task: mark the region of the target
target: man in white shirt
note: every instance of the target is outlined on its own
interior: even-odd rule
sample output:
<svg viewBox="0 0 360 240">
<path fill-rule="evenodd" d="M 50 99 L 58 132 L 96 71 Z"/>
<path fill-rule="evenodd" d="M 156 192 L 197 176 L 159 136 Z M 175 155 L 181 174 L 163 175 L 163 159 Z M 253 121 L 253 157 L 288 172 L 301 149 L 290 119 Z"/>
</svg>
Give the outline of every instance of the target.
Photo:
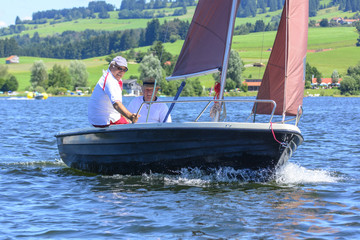
<svg viewBox="0 0 360 240">
<path fill-rule="evenodd" d="M 164 103 L 155 103 L 153 104 L 145 104 L 142 108 L 139 114 L 139 118 L 137 122 L 139 123 L 150 122 L 163 122 L 165 118 L 168 111 L 168 106 Z M 154 96 L 153 101 L 157 101 L 158 99 L 156 96 L 159 87 L 155 87 L 154 85 L 155 81 L 153 78 L 148 78 L 143 81 L 142 91 L 144 96 L 140 96 L 133 99 L 128 106 L 128 110 L 136 113 L 144 101 L 150 101 L 153 94 L 154 88 L 155 88 Z M 171 122 L 171 118 L 170 114 L 165 122 Z M 148 116 L 149 108 L 150 108 L 149 118 Z"/>
<path fill-rule="evenodd" d="M 89 102 L 88 105 L 88 119 L 91 124 L 96 127 L 106 127 L 110 125 L 120 124 L 135 123 L 138 119 L 137 113 L 131 113 L 122 103 L 122 78 L 127 70 L 127 63 L 126 59 L 120 56 L 116 56 L 111 62 L 107 71 L 104 71 L 103 75 L 99 80 L 95 87 Z"/>
</svg>

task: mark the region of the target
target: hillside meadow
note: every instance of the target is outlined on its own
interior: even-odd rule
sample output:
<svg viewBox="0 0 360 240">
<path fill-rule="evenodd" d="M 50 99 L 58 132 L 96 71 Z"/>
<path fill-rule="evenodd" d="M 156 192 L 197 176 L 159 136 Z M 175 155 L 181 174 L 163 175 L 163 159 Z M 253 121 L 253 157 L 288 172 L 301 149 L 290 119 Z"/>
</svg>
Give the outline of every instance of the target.
<svg viewBox="0 0 360 240">
<path fill-rule="evenodd" d="M 337 70 L 341 75 L 345 75 L 348 67 L 360 64 L 360 47 L 355 46 L 356 40 L 359 36 L 354 27 L 337 27 L 333 28 L 309 28 L 309 35 L 307 60 L 311 65 L 316 67 L 323 75 L 323 77 L 331 77 L 332 71 Z M 271 52 L 267 50 L 272 47 L 276 32 L 272 32 L 250 33 L 252 34 L 233 36 L 232 48 L 238 51 L 245 64 L 251 64 L 257 62 L 262 62 L 266 64 Z M 19 83 L 19 91 L 23 91 L 30 83 L 31 67 L 35 61 L 42 59 L 49 71 L 55 64 L 69 66 L 71 60 L 30 57 L 20 56 L 20 64 L 15 64 L 7 65 L 11 74 L 15 75 Z M 107 68 L 107 64 L 105 60 L 105 56 L 81 60 L 86 64 L 89 75 L 89 81 L 91 87 L 97 82 L 102 70 Z M 261 78 L 265 68 L 249 67 L 244 71 L 243 76 L 247 78 Z M 178 55 L 182 47 L 183 41 L 176 41 L 178 42 L 164 44 L 165 50 L 174 55 Z M 129 71 L 125 76 L 138 75 L 138 64 L 129 63 Z M 201 82 L 206 87 L 214 86 L 212 76 L 205 76 L 200 78 Z M 135 51 L 146 51 L 150 47 L 136 48 Z M 1 65 L 5 63 L 5 58 L 0 58 Z"/>
<path fill-rule="evenodd" d="M 35 32 L 39 33 L 40 37 L 45 37 L 50 35 L 59 34 L 65 31 L 84 31 L 85 29 L 111 31 L 120 31 L 129 29 L 146 28 L 148 22 L 152 19 L 118 19 L 118 11 L 108 12 L 110 17 L 106 19 L 94 18 L 77 19 L 70 21 L 66 21 L 62 22 L 58 21 L 54 22 L 53 19 L 49 19 L 47 23 L 43 24 L 23 24 L 28 30 L 21 32 L 19 35 L 29 34 L 31 38 Z M 181 8 L 165 8 L 155 11 L 157 15 L 158 13 L 165 14 L 165 17 L 158 18 L 162 25 L 165 21 L 170 21 L 176 18 L 181 20 L 190 22 L 195 10 L 195 6 L 188 6 L 186 15 L 177 16 L 173 16 L 174 11 Z M 310 20 L 314 20 L 318 22 L 324 18 L 330 19 L 334 17 L 351 18 L 355 13 L 339 11 L 337 6 L 324 9 L 318 11 L 316 17 L 310 17 Z M 259 20 L 263 20 L 266 24 L 271 21 L 272 17 L 281 15 L 282 10 L 278 10 L 270 13 L 268 8 L 266 13 L 258 13 L 255 17 L 237 18 L 235 24 L 237 26 L 247 23 L 255 24 Z M 319 4 L 328 4 L 330 0 L 321 0 Z M 16 35 L 0 36 L 0 39 L 5 38 L 10 38 Z M 98 13 L 95 14 L 97 17 Z"/>
</svg>

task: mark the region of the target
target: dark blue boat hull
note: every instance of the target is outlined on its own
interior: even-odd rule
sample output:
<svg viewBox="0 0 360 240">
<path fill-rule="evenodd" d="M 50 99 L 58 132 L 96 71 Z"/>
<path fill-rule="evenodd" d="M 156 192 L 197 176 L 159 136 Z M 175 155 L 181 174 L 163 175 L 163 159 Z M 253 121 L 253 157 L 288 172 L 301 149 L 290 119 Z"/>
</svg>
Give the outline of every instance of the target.
<svg viewBox="0 0 360 240">
<path fill-rule="evenodd" d="M 302 143 L 303 138 L 300 132 L 285 129 L 274 130 L 276 137 L 279 141 L 286 142 L 286 146 L 279 144 L 274 138 L 270 129 L 254 128 L 250 129 L 246 128 L 222 125 L 217 127 L 203 125 L 193 126 L 170 127 L 171 125 L 144 127 L 122 127 L 63 133 L 56 134 L 60 156 L 66 165 L 72 168 L 88 172 L 107 175 L 120 174 L 126 174 L 137 175 L 150 172 L 159 173 L 176 174 L 183 168 L 198 168 L 206 170 L 210 168 L 229 167 L 236 169 L 273 169 L 285 163 L 296 149 Z"/>
</svg>

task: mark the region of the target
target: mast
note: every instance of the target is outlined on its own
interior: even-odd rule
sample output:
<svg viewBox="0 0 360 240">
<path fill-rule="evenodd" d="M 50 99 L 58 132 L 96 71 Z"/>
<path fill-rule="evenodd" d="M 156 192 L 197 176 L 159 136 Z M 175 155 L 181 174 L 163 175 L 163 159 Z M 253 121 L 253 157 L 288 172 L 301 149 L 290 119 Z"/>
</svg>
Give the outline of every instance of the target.
<svg viewBox="0 0 360 240">
<path fill-rule="evenodd" d="M 285 70 L 284 83 L 284 89 L 286 89 L 287 82 L 288 78 L 288 46 L 289 22 L 289 0 L 285 0 L 285 14 L 286 18 L 285 36 L 285 49 L 284 66 Z M 286 91 L 284 91 L 283 104 L 282 122 L 284 122 L 286 117 Z"/>
<path fill-rule="evenodd" d="M 237 0 L 232 0 L 232 5 L 230 19 L 226 41 L 226 44 L 224 57 L 222 67 L 220 85 L 221 86 L 220 90 L 219 99 L 223 99 L 224 97 L 224 92 L 225 88 L 227 71 L 229 55 L 230 53 L 232 40 L 233 30 L 235 22 L 236 17 L 237 5 Z M 215 121 L 218 122 L 220 117 L 220 111 L 216 113 Z"/>
</svg>

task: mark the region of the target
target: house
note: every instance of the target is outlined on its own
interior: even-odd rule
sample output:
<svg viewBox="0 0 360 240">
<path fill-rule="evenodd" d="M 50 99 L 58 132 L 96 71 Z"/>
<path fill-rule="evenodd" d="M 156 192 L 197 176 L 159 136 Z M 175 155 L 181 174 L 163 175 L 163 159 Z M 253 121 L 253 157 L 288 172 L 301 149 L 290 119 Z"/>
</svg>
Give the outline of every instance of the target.
<svg viewBox="0 0 360 240">
<path fill-rule="evenodd" d="M 342 24 L 349 24 L 350 25 L 355 23 L 359 21 L 359 19 L 343 19 L 342 22 Z"/>
<path fill-rule="evenodd" d="M 341 81 L 342 81 L 342 78 L 339 78 L 339 80 L 337 84 L 333 84 L 332 82 L 332 78 L 321 78 L 321 81 L 320 86 L 324 86 L 329 87 L 327 86 L 335 85 L 339 86 Z M 317 80 L 317 78 L 312 78 L 312 82 L 311 85 L 314 86 L 318 85 Z"/>
<path fill-rule="evenodd" d="M 243 84 L 247 84 L 248 88 L 248 91 L 258 91 L 260 87 L 262 79 L 245 79 L 245 82 L 244 80 Z"/>
<path fill-rule="evenodd" d="M 341 23 L 343 19 L 342 17 L 335 17 L 331 19 L 337 23 Z"/>
<path fill-rule="evenodd" d="M 141 86 L 137 83 L 137 79 L 131 79 L 127 80 L 123 80 L 123 91 L 124 89 L 127 93 L 127 95 L 133 96 L 137 96 L 141 95 Z"/>
<path fill-rule="evenodd" d="M 341 24 L 346 24 L 350 25 L 355 23 L 356 22 L 360 21 L 360 19 L 345 19 L 341 17 L 336 17 L 332 18 L 332 21 L 336 21 L 334 22 Z"/>
<path fill-rule="evenodd" d="M 7 58 L 6 59 L 6 64 L 19 63 L 19 57 L 15 55 L 13 55 Z"/>
</svg>

